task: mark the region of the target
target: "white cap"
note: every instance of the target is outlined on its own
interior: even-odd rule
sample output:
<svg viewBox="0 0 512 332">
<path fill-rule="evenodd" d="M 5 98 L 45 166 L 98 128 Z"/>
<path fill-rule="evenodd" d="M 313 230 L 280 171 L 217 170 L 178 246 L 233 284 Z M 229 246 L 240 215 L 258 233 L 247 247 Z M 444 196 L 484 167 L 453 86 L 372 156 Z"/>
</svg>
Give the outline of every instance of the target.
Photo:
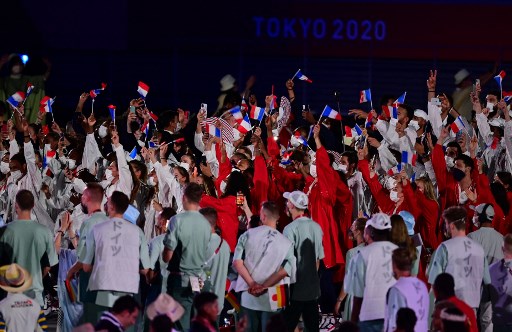
<svg viewBox="0 0 512 332">
<path fill-rule="evenodd" d="M 235 79 L 234 77 L 229 74 L 226 74 L 220 81 L 221 87 L 221 91 L 226 91 L 234 87 Z"/>
<path fill-rule="evenodd" d="M 504 127 L 504 123 L 505 123 L 504 119 L 500 118 L 494 118 L 488 121 L 488 122 L 490 126 L 500 127 Z"/>
<path fill-rule="evenodd" d="M 454 76 L 454 84 L 457 85 L 459 84 L 466 78 L 470 75 L 469 71 L 465 69 L 460 69 Z"/>
<path fill-rule="evenodd" d="M 487 221 L 492 221 L 494 217 L 495 213 L 495 211 L 492 204 L 487 203 L 483 203 L 481 204 L 480 204 L 475 207 L 470 206 L 470 208 L 476 212 L 479 215 L 485 214 L 485 219 L 486 217 Z"/>
<path fill-rule="evenodd" d="M 426 112 L 420 109 L 416 109 L 414 112 L 414 116 L 422 118 L 425 120 L 428 120 L 428 116 Z"/>
<path fill-rule="evenodd" d="M 165 293 L 161 293 L 154 302 L 149 305 L 146 311 L 148 318 L 152 320 L 159 315 L 166 315 L 170 318 L 173 323 L 179 320 L 184 313 L 184 308 L 175 300 L 169 295 Z"/>
<path fill-rule="evenodd" d="M 371 226 L 376 229 L 381 230 L 392 229 L 390 217 L 386 214 L 382 213 L 377 213 L 373 215 L 372 215 L 371 219 L 367 220 L 366 227 Z"/>
<path fill-rule="evenodd" d="M 304 210 L 308 207 L 308 197 L 304 192 L 300 191 L 295 191 L 291 192 L 285 192 L 283 195 L 284 198 L 289 200 L 295 207 L 299 209 Z"/>
</svg>

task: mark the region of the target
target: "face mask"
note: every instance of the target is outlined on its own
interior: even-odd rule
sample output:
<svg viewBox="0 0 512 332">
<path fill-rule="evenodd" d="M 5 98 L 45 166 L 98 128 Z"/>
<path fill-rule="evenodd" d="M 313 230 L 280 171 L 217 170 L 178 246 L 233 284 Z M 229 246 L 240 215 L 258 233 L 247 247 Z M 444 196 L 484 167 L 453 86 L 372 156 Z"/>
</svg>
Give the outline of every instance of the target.
<svg viewBox="0 0 512 332">
<path fill-rule="evenodd" d="M 447 156 L 445 156 L 446 165 L 449 169 L 450 168 L 454 167 L 455 163 L 454 165 L 454 158 Z"/>
<path fill-rule="evenodd" d="M 188 172 L 190 168 L 190 165 L 188 163 L 184 162 L 180 162 L 180 166 L 182 167 Z"/>
<path fill-rule="evenodd" d="M 74 170 L 76 167 L 76 161 L 72 159 L 69 159 L 68 157 L 67 161 L 68 167 L 70 170 Z"/>
<path fill-rule="evenodd" d="M 453 168 L 452 170 L 452 174 L 454 178 L 457 182 L 460 182 L 465 176 L 466 175 L 465 172 L 457 168 Z"/>
<path fill-rule="evenodd" d="M 467 194 L 463 191 L 462 191 L 459 196 L 459 204 L 464 204 L 466 203 L 468 199 Z"/>
<path fill-rule="evenodd" d="M 487 108 L 492 111 L 494 107 L 494 103 L 487 102 L 486 104 L 486 108 Z"/>
<path fill-rule="evenodd" d="M 98 128 L 98 133 L 101 138 L 103 138 L 107 136 L 107 128 L 103 125 Z"/>
<path fill-rule="evenodd" d="M 3 162 L 0 162 L 0 172 L 4 174 L 7 174 L 10 170 L 9 163 L 5 162 L 1 161 Z"/>
<path fill-rule="evenodd" d="M 240 132 L 237 130 L 233 130 L 233 135 L 234 137 L 233 142 L 238 141 L 240 138 Z"/>
<path fill-rule="evenodd" d="M 394 188 L 396 184 L 396 180 L 394 178 L 390 177 L 389 177 L 387 181 L 385 183 L 385 188 L 390 191 L 391 191 L 393 187 Z"/>
<path fill-rule="evenodd" d="M 340 164 L 339 166 L 339 170 L 342 171 L 345 175 L 347 172 L 347 167 L 348 169 L 347 165 Z"/>
<path fill-rule="evenodd" d="M 114 179 L 114 177 L 111 170 L 109 169 L 108 168 L 105 172 L 106 179 L 109 183 L 110 182 Z"/>
<path fill-rule="evenodd" d="M 154 180 L 154 176 L 153 178 L 152 176 L 148 178 L 147 184 L 152 187 L 156 186 L 156 184 Z"/>
<path fill-rule="evenodd" d="M 412 120 L 409 122 L 409 126 L 413 127 L 416 131 L 420 129 L 420 127 L 418 121 L 414 120 Z"/>
<path fill-rule="evenodd" d="M 11 172 L 11 177 L 13 181 L 17 181 L 22 175 L 21 171 L 17 170 L 18 171 Z"/>
<path fill-rule="evenodd" d="M 20 65 L 14 65 L 11 70 L 11 73 L 14 75 L 18 75 L 20 74 L 22 70 L 22 66 Z"/>
<path fill-rule="evenodd" d="M 392 190 L 391 192 L 390 190 L 389 196 L 392 201 L 396 203 L 397 202 L 399 201 L 398 192 L 394 190 Z"/>
<path fill-rule="evenodd" d="M 317 177 L 317 170 L 316 165 L 310 165 L 310 175 L 315 178 Z"/>
<path fill-rule="evenodd" d="M 220 189 L 222 193 L 224 193 L 227 185 L 225 181 L 222 181 L 220 185 Z"/>
<path fill-rule="evenodd" d="M 86 205 L 82 204 L 81 205 L 81 209 L 84 214 L 87 215 L 89 214 L 88 207 Z"/>
</svg>

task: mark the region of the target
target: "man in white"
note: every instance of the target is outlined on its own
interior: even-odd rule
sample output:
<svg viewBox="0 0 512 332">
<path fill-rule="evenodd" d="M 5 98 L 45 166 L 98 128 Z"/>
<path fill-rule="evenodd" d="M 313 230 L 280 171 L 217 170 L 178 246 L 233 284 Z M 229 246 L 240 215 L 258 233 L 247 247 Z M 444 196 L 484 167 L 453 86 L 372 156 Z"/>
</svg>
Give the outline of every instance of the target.
<svg viewBox="0 0 512 332">
<path fill-rule="evenodd" d="M 250 229 L 240 236 L 234 253 L 233 264 L 239 275 L 235 290 L 242 293 L 241 302 L 244 311 L 247 315 L 249 327 L 248 331 L 265 331 L 268 319 L 279 311 L 272 310 L 269 294 L 265 290 L 282 282 L 283 278 L 290 277 L 294 282 L 296 263 L 293 245 L 287 238 L 276 230 L 276 225 L 280 215 L 278 206 L 272 202 L 264 202 L 261 208 L 260 217 L 263 225 L 255 228 Z"/>
<path fill-rule="evenodd" d="M 490 273 L 491 279 L 490 294 L 491 294 L 493 330 L 499 332 L 512 331 L 512 257 L 512 234 L 505 235 L 503 250 L 504 258 L 494 263 L 490 266 Z"/>
<path fill-rule="evenodd" d="M 503 257 L 503 235 L 494 229 L 492 223 L 495 213 L 494 209 L 492 204 L 482 203 L 474 208 L 475 213 L 473 217 L 473 224 L 477 227 L 481 227 L 477 230 L 468 234 L 468 237 L 480 244 L 483 247 L 485 255 L 489 264 L 491 264 L 502 259 Z M 488 288 L 484 287 L 481 300 L 479 317 L 480 321 L 481 331 L 485 331 L 489 332 L 493 330 L 491 302 L 489 296 Z"/>
<path fill-rule="evenodd" d="M 351 260 L 348 273 L 353 276 L 346 285 L 347 293 L 353 296 L 353 305 L 351 319 L 354 322 L 359 322 L 359 327 L 362 332 L 369 331 L 382 331 L 384 324 L 386 296 L 388 289 L 397 281 L 393 278 L 392 263 L 392 252 L 398 247 L 387 240 L 391 229 L 391 221 L 388 215 L 381 213 L 377 213 L 367 222 L 364 235 L 367 246 L 361 248 L 355 257 Z"/>
<path fill-rule="evenodd" d="M 489 266 L 482 246 L 472 239 L 467 237 L 465 232 L 467 211 L 463 207 L 457 206 L 452 206 L 443 212 L 443 217 L 447 234 L 451 238 L 441 243 L 433 255 L 431 262 L 427 269 L 428 282 L 433 285 L 437 276 L 441 273 L 445 272 L 451 274 L 455 280 L 455 295 L 470 306 L 476 310 L 479 306 L 481 298 L 481 288 L 483 282 L 486 285 L 490 284 Z"/>
<path fill-rule="evenodd" d="M 107 211 L 110 219 L 94 226 L 88 235 L 86 241 L 86 256 L 81 260 L 84 272 L 91 272 L 88 290 L 97 291 L 96 304 L 103 307 L 111 308 L 116 300 L 122 296 L 129 294 L 137 294 L 139 290 L 140 274 L 145 275 L 149 266 L 148 246 L 144 234 L 141 229 L 123 218 L 123 214 L 127 210 L 129 203 L 128 197 L 122 192 L 114 191 L 107 201 Z M 144 269 L 139 270 L 140 263 Z"/>
<path fill-rule="evenodd" d="M 405 248 L 398 248 L 393 251 L 392 257 L 392 261 L 394 277 L 397 278 L 397 282 L 388 290 L 386 301 L 385 332 L 393 332 L 397 328 L 396 323 L 397 312 L 401 308 L 409 308 L 414 311 L 417 319 L 414 331 L 419 332 L 428 330 L 429 297 L 426 285 L 418 278 L 411 276 L 411 272 L 413 261 L 409 251 Z"/>
</svg>

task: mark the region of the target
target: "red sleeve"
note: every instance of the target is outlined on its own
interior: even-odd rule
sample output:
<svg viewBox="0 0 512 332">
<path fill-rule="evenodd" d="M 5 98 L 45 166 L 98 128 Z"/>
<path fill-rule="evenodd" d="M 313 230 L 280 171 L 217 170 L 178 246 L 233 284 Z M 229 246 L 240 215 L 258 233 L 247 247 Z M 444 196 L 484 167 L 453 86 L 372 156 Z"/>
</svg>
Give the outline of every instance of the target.
<svg viewBox="0 0 512 332">
<path fill-rule="evenodd" d="M 372 194 L 381 210 L 386 213 L 395 209 L 395 204 L 389 197 L 387 190 L 384 189 L 378 180 L 378 176 L 374 175 L 373 178 L 370 178 L 370 173 L 369 164 L 368 160 L 364 159 L 365 160 L 359 160 L 358 164 L 358 168 L 362 175 L 363 179 L 369 187 Z"/>
<path fill-rule="evenodd" d="M 259 214 L 259 211 L 261 203 L 267 200 L 268 195 L 269 183 L 268 172 L 265 160 L 262 156 L 257 156 L 254 160 L 254 175 L 253 180 L 254 186 L 252 191 L 251 189 L 251 194 L 252 210 L 253 214 Z"/>
<path fill-rule="evenodd" d="M 327 152 L 323 146 L 316 150 L 316 166 L 319 171 L 317 172 L 318 176 L 317 176 L 321 194 L 324 198 L 329 200 L 329 204 L 334 204 L 336 197 L 336 187 L 337 189 L 336 177 L 332 168 L 330 164 L 330 160 Z"/>
<path fill-rule="evenodd" d="M 402 192 L 404 196 L 404 201 L 409 209 L 409 211 L 414 217 L 416 220 L 420 216 L 421 212 L 418 206 L 415 196 L 415 194 L 410 183 L 409 182 L 406 186 L 402 185 Z"/>
<path fill-rule="evenodd" d="M 273 167 L 273 178 L 277 185 L 283 188 L 283 192 L 286 191 L 292 191 L 296 189 L 296 184 L 304 179 L 301 174 L 294 173 L 286 171 L 285 169 L 280 166 L 279 161 L 273 159 L 272 163 Z"/>
<path fill-rule="evenodd" d="M 226 160 L 223 162 L 221 162 L 222 158 L 219 144 L 216 144 L 216 152 L 217 158 L 219 162 L 219 174 L 215 182 L 215 186 L 216 186 L 218 192 L 220 193 L 220 185 L 223 180 L 227 178 L 227 176 L 231 173 L 232 169 L 232 167 L 230 159 L 226 156 Z"/>
<path fill-rule="evenodd" d="M 434 147 L 432 154 L 432 165 L 435 173 L 437 185 L 438 187 L 439 193 L 445 192 L 446 188 L 447 174 L 446 162 L 444 152 L 442 146 L 437 143 Z"/>
<path fill-rule="evenodd" d="M 273 157 L 271 158 L 276 158 L 280 155 L 280 151 L 279 147 L 277 143 L 274 139 L 273 137 L 268 137 L 267 140 L 267 149 L 269 156 Z"/>
</svg>

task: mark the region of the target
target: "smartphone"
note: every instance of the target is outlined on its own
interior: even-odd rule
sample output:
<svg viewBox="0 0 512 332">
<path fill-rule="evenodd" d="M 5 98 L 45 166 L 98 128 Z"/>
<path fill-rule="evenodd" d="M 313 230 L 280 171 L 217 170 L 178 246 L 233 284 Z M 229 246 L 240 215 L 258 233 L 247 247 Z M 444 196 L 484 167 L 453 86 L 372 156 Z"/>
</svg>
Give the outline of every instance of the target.
<svg viewBox="0 0 512 332">
<path fill-rule="evenodd" d="M 433 105 L 440 106 L 441 104 L 441 102 L 439 98 L 431 98 L 431 102 Z"/>
<path fill-rule="evenodd" d="M 130 106 L 130 113 L 135 113 L 136 111 L 136 107 L 134 106 Z"/>
<path fill-rule="evenodd" d="M 243 206 L 244 202 L 244 196 L 242 192 L 238 192 L 236 198 L 236 205 L 239 206 Z"/>
<path fill-rule="evenodd" d="M 480 85 L 480 79 L 476 79 L 475 84 L 476 85 Z"/>
<path fill-rule="evenodd" d="M 207 111 L 207 104 L 205 103 L 201 103 L 201 109 L 205 111 Z"/>
</svg>

